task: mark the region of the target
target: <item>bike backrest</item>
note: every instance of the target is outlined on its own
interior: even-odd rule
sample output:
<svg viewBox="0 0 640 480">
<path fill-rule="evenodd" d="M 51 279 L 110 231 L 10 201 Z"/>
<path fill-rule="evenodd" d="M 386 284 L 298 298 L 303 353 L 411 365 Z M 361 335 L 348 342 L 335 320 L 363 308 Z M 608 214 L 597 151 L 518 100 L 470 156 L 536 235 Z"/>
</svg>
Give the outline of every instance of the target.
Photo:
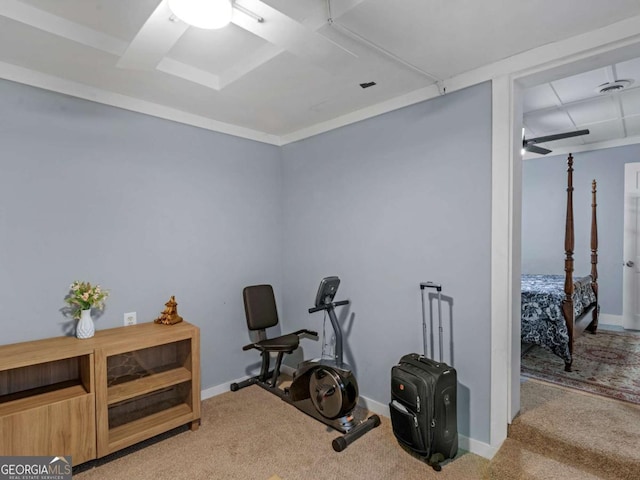
<svg viewBox="0 0 640 480">
<path fill-rule="evenodd" d="M 251 331 L 266 329 L 278 324 L 278 317 L 274 293 L 271 285 L 265 284 L 245 287 L 243 290 L 243 296 L 247 326 Z"/>
</svg>

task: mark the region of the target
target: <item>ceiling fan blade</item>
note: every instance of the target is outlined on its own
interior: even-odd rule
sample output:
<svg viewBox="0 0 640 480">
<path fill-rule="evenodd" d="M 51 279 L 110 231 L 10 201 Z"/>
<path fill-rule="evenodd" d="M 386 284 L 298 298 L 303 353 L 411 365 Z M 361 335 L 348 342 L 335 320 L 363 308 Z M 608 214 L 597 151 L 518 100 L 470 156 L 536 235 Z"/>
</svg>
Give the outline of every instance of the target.
<svg viewBox="0 0 640 480">
<path fill-rule="evenodd" d="M 591 132 L 587 129 L 580 130 L 571 132 L 567 132 L 528 139 L 526 139 L 526 144 L 541 143 L 545 143 L 551 141 L 567 138 L 589 134 Z"/>
<path fill-rule="evenodd" d="M 167 0 L 162 0 L 158 6 L 144 24 L 117 63 L 117 67 L 144 70 L 154 69 L 166 55 L 189 27 L 185 22 L 176 22 L 169 20 L 173 15 L 167 4 Z"/>
<path fill-rule="evenodd" d="M 286 50 L 330 72 L 336 73 L 340 72 L 353 61 L 356 55 L 348 50 L 268 5 L 258 0 L 243 0 L 237 4 L 263 18 L 264 22 L 259 22 L 238 10 L 234 11 L 232 22 L 269 42 Z"/>
<path fill-rule="evenodd" d="M 523 150 L 530 152 L 545 155 L 552 152 L 551 150 L 541 147 L 534 145 L 525 145 Z"/>
</svg>

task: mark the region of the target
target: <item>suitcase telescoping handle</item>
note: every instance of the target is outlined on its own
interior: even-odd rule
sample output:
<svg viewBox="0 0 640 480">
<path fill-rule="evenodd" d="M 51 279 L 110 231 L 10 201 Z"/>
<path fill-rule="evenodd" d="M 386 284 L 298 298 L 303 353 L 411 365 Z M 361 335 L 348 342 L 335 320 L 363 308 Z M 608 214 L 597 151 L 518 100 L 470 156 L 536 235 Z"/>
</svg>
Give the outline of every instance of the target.
<svg viewBox="0 0 640 480">
<path fill-rule="evenodd" d="M 432 288 L 437 291 L 438 305 L 438 317 L 439 339 L 439 360 L 441 364 L 443 360 L 443 335 L 441 311 L 441 295 L 442 287 L 441 285 L 433 282 L 429 281 L 420 284 L 422 300 L 422 309 L 423 331 L 423 346 L 425 358 L 427 355 L 427 330 L 424 291 L 427 288 Z"/>
</svg>

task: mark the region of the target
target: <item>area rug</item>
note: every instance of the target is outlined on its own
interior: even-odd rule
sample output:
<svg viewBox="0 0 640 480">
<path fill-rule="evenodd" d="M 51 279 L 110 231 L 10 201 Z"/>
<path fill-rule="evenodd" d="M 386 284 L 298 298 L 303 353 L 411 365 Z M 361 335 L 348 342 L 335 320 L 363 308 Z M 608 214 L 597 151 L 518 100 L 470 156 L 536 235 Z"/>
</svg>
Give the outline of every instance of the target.
<svg viewBox="0 0 640 480">
<path fill-rule="evenodd" d="M 629 333 L 600 330 L 594 335 L 586 333 L 578 337 L 574 346 L 573 372 L 564 372 L 564 363 L 560 358 L 540 347 L 534 346 L 524 354 L 521 360 L 521 372 L 523 376 L 537 379 L 587 392 L 633 403 L 640 404 L 640 335 Z"/>
</svg>

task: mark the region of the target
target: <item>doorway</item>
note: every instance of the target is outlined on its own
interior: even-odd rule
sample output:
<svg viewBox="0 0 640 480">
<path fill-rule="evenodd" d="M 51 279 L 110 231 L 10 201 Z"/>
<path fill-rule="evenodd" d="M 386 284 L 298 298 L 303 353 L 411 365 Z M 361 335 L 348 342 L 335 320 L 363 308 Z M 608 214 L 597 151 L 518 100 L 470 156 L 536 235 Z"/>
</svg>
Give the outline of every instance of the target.
<svg viewBox="0 0 640 480">
<path fill-rule="evenodd" d="M 640 234 L 639 230 L 640 222 L 640 163 L 629 163 L 625 165 L 624 186 L 624 232 L 623 285 L 623 328 L 631 330 L 640 330 Z"/>
<path fill-rule="evenodd" d="M 498 447 L 506 436 L 506 427 L 520 410 L 519 384 L 520 362 L 520 304 L 521 230 L 520 226 L 522 193 L 521 160 L 518 144 L 521 140 L 523 90 L 549 81 L 640 56 L 640 40 L 636 34 L 629 35 L 619 31 L 612 34 L 609 42 L 604 42 L 597 36 L 579 46 L 568 44 L 556 48 L 556 60 L 534 52 L 513 63 L 510 71 L 492 78 L 493 84 L 493 190 L 494 200 L 492 210 L 492 343 L 497 346 L 492 349 L 491 447 Z"/>
</svg>

